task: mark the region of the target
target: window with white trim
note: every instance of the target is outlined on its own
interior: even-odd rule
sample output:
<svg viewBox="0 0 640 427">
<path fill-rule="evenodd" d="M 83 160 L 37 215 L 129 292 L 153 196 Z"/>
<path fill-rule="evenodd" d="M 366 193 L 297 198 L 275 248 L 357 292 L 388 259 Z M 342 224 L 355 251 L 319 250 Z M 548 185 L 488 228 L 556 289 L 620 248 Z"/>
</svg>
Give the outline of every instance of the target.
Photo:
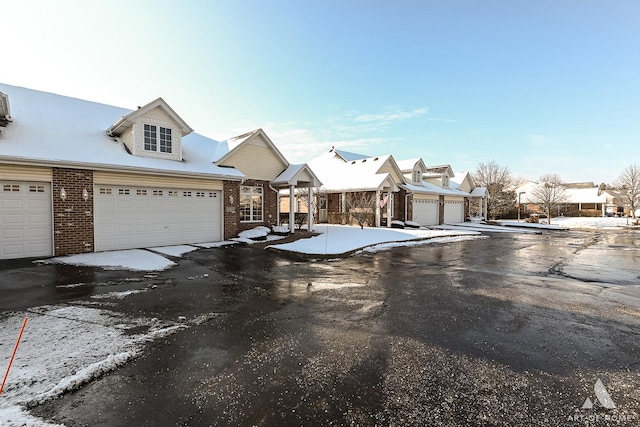
<svg viewBox="0 0 640 427">
<path fill-rule="evenodd" d="M 239 202 L 240 212 L 240 222 L 256 222 L 263 221 L 263 187 L 241 186 L 240 189 L 240 198 Z"/>
<path fill-rule="evenodd" d="M 172 133 L 171 128 L 166 128 L 148 124 L 144 124 L 144 151 L 158 151 L 162 153 L 172 153 Z"/>
</svg>

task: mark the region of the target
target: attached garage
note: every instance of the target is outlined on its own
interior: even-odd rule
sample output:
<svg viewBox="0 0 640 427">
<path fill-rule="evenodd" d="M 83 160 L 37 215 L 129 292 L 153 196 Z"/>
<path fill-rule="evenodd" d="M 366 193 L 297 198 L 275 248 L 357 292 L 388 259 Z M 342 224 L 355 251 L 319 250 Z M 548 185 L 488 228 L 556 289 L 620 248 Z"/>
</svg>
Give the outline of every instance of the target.
<svg viewBox="0 0 640 427">
<path fill-rule="evenodd" d="M 8 259 L 30 257 L 44 257 L 53 255 L 52 228 L 52 211 L 51 184 L 43 182 L 0 181 L 0 259 Z"/>
<path fill-rule="evenodd" d="M 116 185 L 96 185 L 94 190 L 95 204 L 95 250 L 100 251 L 217 241 L 222 240 L 222 192 L 218 190 L 189 188 L 139 187 Z"/>
<path fill-rule="evenodd" d="M 452 224 L 464 222 L 464 200 L 445 200 L 444 205 L 444 224 Z"/>
<path fill-rule="evenodd" d="M 414 221 L 421 225 L 437 225 L 439 222 L 439 201 L 436 195 L 436 198 L 429 199 L 423 198 L 416 198 L 413 202 L 413 221 Z"/>
</svg>

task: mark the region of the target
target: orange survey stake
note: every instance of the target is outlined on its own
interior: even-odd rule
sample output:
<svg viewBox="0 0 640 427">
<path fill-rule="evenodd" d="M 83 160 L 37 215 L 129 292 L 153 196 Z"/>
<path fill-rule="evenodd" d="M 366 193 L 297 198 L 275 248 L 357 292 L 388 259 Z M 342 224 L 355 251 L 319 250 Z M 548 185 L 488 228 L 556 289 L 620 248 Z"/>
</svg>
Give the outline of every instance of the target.
<svg viewBox="0 0 640 427">
<path fill-rule="evenodd" d="M 28 318 L 26 317 L 25 317 L 18 337 L 8 366 L 1 386 L 0 387 L 0 394 L 2 394 L 10 369 L 17 351 L 21 338 L 27 322 Z"/>
</svg>

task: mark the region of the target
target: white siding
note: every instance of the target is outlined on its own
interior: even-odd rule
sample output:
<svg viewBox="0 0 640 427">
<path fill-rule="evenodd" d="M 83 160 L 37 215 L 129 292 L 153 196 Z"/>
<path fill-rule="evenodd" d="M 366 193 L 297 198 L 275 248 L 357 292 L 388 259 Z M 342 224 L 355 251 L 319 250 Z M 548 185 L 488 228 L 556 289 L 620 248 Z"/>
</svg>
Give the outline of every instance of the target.
<svg viewBox="0 0 640 427">
<path fill-rule="evenodd" d="M 232 166 L 241 171 L 247 178 L 252 179 L 270 181 L 277 177 L 286 167 L 278 158 L 268 146 L 259 146 L 251 144 L 246 144 L 242 146 L 227 159 L 223 162 L 222 166 Z"/>
<path fill-rule="evenodd" d="M 197 188 L 213 190 L 222 190 L 223 186 L 223 181 L 219 180 L 213 180 L 197 178 L 176 177 L 141 174 L 98 171 L 94 171 L 94 184 L 132 185 L 133 184 L 145 187 L 187 188 Z"/>
<path fill-rule="evenodd" d="M 45 167 L 30 166 L 14 165 L 0 164 L 0 180 L 31 181 L 46 182 L 50 183 L 52 180 L 52 169 Z"/>
</svg>

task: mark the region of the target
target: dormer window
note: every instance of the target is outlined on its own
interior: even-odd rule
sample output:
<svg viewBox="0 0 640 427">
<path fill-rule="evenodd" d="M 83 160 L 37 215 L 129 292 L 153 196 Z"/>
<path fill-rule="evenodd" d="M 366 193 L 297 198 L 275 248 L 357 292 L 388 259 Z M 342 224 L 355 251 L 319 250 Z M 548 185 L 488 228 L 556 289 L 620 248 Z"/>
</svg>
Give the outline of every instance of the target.
<svg viewBox="0 0 640 427">
<path fill-rule="evenodd" d="M 170 128 L 158 127 L 155 125 L 144 124 L 144 149 L 147 151 L 158 151 L 162 153 L 172 153 L 172 136 Z M 159 145 L 158 142 L 158 129 L 159 128 Z"/>
<path fill-rule="evenodd" d="M 417 170 L 414 170 L 413 173 L 413 184 L 417 184 L 417 185 L 421 184 L 422 180 L 422 175 L 421 171 Z"/>
<path fill-rule="evenodd" d="M 449 187 L 449 176 L 446 174 L 444 174 L 442 178 L 443 187 Z"/>
</svg>

